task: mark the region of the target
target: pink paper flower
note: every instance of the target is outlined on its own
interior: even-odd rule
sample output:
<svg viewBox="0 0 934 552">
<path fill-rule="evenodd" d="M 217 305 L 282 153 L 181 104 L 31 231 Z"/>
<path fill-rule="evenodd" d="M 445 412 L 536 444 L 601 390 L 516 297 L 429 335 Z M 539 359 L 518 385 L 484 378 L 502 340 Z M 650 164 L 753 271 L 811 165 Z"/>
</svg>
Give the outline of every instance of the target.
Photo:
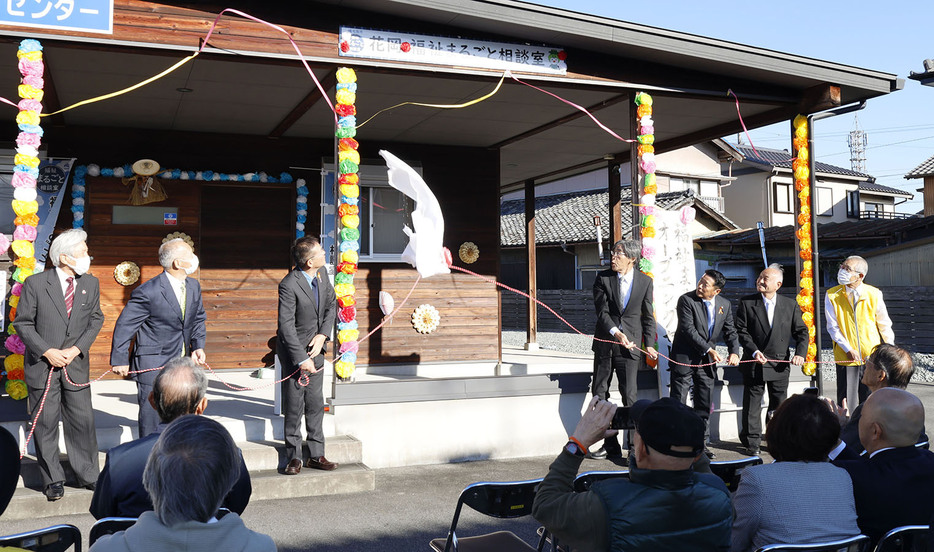
<svg viewBox="0 0 934 552">
<path fill-rule="evenodd" d="M 644 215 L 654 215 L 656 210 L 655 206 L 651 205 L 643 205 L 640 209 L 640 213 Z"/>
<path fill-rule="evenodd" d="M 15 354 L 25 354 L 26 349 L 25 345 L 22 340 L 18 335 L 13 335 L 8 337 L 7 337 L 4 343 L 5 347 L 10 351 Z"/>
<path fill-rule="evenodd" d="M 655 248 L 650 246 L 647 246 L 642 248 L 641 254 L 643 258 L 651 260 L 655 258 L 657 252 Z"/>
<path fill-rule="evenodd" d="M 41 142 L 41 137 L 37 134 L 34 133 L 20 132 L 17 137 L 16 142 L 18 146 L 26 146 L 39 147 Z"/>
<path fill-rule="evenodd" d="M 23 58 L 18 61 L 18 69 L 22 75 L 36 76 L 41 77 L 44 72 L 44 63 L 41 61 L 31 61 Z"/>
<path fill-rule="evenodd" d="M 639 135 L 652 135 L 655 133 L 654 128 L 654 126 L 650 125 L 644 125 L 640 127 Z"/>
<path fill-rule="evenodd" d="M 686 225 L 693 221 L 695 218 L 696 212 L 693 207 L 686 206 L 682 208 L 680 218 L 682 223 Z"/>
<path fill-rule="evenodd" d="M 648 161 L 644 160 L 640 162 L 640 166 L 643 172 L 647 174 L 655 173 L 656 169 L 656 163 L 653 161 Z"/>
<path fill-rule="evenodd" d="M 13 234 L 13 240 L 20 240 L 35 241 L 37 234 L 37 228 L 27 225 L 21 225 L 17 226 Z"/>
<path fill-rule="evenodd" d="M 35 178 L 23 172 L 15 172 L 11 180 L 12 186 L 15 188 L 36 188 L 37 183 Z"/>
<path fill-rule="evenodd" d="M 34 75 L 27 75 L 23 77 L 22 82 L 23 84 L 30 85 L 39 90 L 43 89 L 44 85 L 44 81 L 42 77 Z"/>
<path fill-rule="evenodd" d="M 357 353 L 359 349 L 359 345 L 358 341 L 349 341 L 341 344 L 339 352 L 342 353 L 348 352 Z"/>
<path fill-rule="evenodd" d="M 38 100 L 32 99 L 22 99 L 16 106 L 22 111 L 32 111 L 41 112 L 42 108 L 42 104 Z"/>
<path fill-rule="evenodd" d="M 4 234 L 0 233 L 0 254 L 5 254 L 8 250 L 10 246 L 10 242 Z M 14 295 L 19 295 L 18 293 L 14 293 Z M 17 284 L 22 288 L 21 284 Z M 15 290 L 15 284 L 14 287 Z"/>
<path fill-rule="evenodd" d="M 23 284 L 18 282 L 12 286 L 11 291 L 11 295 L 18 296 L 20 296 L 22 292 Z M 1 233 L 0 236 L 4 236 Z M 4 238 L 5 240 L 5 235 Z"/>
</svg>

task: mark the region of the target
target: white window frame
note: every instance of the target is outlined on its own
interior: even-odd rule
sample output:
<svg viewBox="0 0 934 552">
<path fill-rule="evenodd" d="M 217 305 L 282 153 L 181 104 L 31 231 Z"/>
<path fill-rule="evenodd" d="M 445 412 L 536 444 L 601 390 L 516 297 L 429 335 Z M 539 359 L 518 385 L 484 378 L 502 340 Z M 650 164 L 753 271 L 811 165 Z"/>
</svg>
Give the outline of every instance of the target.
<svg viewBox="0 0 934 552">
<path fill-rule="evenodd" d="M 773 212 L 783 214 L 793 214 L 795 209 L 795 197 L 793 185 L 794 184 L 778 181 L 773 183 Z M 781 194 L 784 194 L 787 204 L 787 210 L 780 210 L 779 199 Z"/>
<path fill-rule="evenodd" d="M 820 216 L 833 216 L 834 212 L 833 188 L 816 186 L 815 188 L 816 200 L 815 205 L 817 213 L 816 214 Z M 821 198 L 823 192 L 829 194 L 829 206 L 822 210 L 822 200 Z"/>
</svg>

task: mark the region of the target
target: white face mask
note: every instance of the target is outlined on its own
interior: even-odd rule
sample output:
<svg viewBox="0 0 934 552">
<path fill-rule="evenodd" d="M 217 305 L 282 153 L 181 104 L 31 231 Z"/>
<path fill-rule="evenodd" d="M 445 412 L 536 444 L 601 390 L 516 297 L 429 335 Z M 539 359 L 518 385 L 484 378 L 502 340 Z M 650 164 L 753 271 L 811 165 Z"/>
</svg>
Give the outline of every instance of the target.
<svg viewBox="0 0 934 552">
<path fill-rule="evenodd" d="M 846 285 L 852 282 L 854 274 L 845 269 L 841 268 L 838 273 L 837 280 L 840 285 Z"/>
<path fill-rule="evenodd" d="M 186 274 L 186 275 L 190 275 L 194 273 L 198 269 L 199 265 L 199 260 L 196 255 L 192 255 L 192 259 L 188 259 L 190 266 L 183 268 Z"/>
<path fill-rule="evenodd" d="M 76 258 L 74 266 L 70 265 L 68 266 L 74 271 L 76 275 L 82 275 L 88 272 L 90 265 L 91 260 L 90 256 L 83 256 L 85 257 Z"/>
</svg>

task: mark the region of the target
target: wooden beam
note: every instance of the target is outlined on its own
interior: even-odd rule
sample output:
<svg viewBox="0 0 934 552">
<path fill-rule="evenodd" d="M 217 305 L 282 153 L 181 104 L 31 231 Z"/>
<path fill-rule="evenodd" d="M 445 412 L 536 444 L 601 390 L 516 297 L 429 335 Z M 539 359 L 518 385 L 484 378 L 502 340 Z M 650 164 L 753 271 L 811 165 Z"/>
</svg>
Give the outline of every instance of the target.
<svg viewBox="0 0 934 552">
<path fill-rule="evenodd" d="M 586 114 L 576 109 L 573 113 L 534 128 L 494 144 L 488 147 L 493 149 L 497 149 L 511 144 L 560 126 L 585 116 Z M 593 105 L 587 108 L 588 111 L 593 112 L 606 108 L 626 100 L 630 99 L 630 93 L 617 95 Z"/>
<path fill-rule="evenodd" d="M 742 126 L 738 118 L 732 121 L 716 125 L 677 137 L 655 143 L 654 147 L 657 154 L 678 149 L 742 131 Z M 749 116 L 744 118 L 747 127 L 752 128 L 766 125 L 793 118 L 799 112 L 797 106 L 786 106 L 780 108 Z"/>
<path fill-rule="evenodd" d="M 271 138 L 279 138 L 321 99 L 321 94 L 316 87 L 312 87 L 310 91 L 283 119 L 268 135 Z M 332 68 L 321 80 L 322 88 L 326 91 L 336 85 L 336 74 L 337 68 Z"/>
<path fill-rule="evenodd" d="M 622 233 L 621 202 L 621 176 L 618 161 L 614 159 L 607 163 L 608 178 L 609 210 L 610 223 L 609 228 L 609 247 L 611 251 L 614 244 L 621 239 L 623 239 Z"/>
<path fill-rule="evenodd" d="M 525 180 L 525 207 L 526 241 L 528 285 L 530 299 L 528 299 L 527 340 L 527 348 L 532 348 L 537 348 L 537 303 L 533 300 L 537 297 L 537 280 L 535 236 L 535 180 Z M 529 344 L 536 344 L 534 347 Z"/>
<path fill-rule="evenodd" d="M 808 89 L 803 92 L 802 97 L 798 104 L 798 113 L 809 114 L 840 106 L 841 104 L 841 91 L 840 87 L 826 84 L 822 84 Z"/>
<path fill-rule="evenodd" d="M 43 95 L 43 111 L 47 113 L 52 113 L 62 108 L 53 76 L 52 71 L 52 66 L 49 59 L 44 57 L 45 69 L 43 77 L 44 82 Z M 60 114 L 46 118 L 49 125 L 60 126 L 65 126 L 64 114 Z M 54 64 L 54 59 L 51 63 Z"/>
</svg>

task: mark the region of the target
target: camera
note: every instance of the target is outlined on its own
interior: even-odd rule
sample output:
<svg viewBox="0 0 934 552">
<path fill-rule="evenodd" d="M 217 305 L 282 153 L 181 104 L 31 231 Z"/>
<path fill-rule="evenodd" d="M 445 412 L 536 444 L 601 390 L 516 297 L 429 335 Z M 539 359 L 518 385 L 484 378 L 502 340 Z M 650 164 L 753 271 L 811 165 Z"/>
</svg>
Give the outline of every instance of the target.
<svg viewBox="0 0 934 552">
<path fill-rule="evenodd" d="M 803 394 L 808 395 L 819 396 L 819 391 L 818 387 L 808 387 L 804 389 Z"/>
<path fill-rule="evenodd" d="M 618 407 L 610 424 L 610 429 L 627 430 L 635 429 L 635 424 L 630 415 L 630 407 Z"/>
</svg>

